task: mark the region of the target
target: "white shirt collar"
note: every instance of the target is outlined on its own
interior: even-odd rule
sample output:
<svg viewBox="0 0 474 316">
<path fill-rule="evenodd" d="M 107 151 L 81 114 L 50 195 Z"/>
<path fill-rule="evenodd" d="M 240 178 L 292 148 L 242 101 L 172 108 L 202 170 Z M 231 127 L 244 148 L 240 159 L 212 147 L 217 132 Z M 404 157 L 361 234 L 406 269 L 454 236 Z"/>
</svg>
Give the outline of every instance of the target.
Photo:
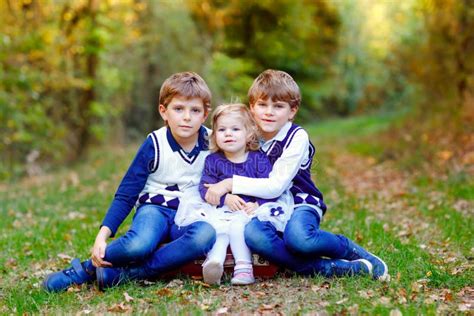
<svg viewBox="0 0 474 316">
<path fill-rule="evenodd" d="M 288 121 L 278 132 L 274 137 L 268 140 L 269 141 L 262 140 L 263 144 L 264 145 L 265 145 L 274 141 L 280 141 L 284 139 L 292 125 L 292 121 Z"/>
<path fill-rule="evenodd" d="M 282 127 L 274 137 L 267 141 L 266 141 L 262 139 L 260 143 L 261 147 L 263 151 L 267 151 L 274 141 L 280 141 L 284 139 L 292 125 L 292 123 L 293 122 L 289 121 Z"/>
</svg>

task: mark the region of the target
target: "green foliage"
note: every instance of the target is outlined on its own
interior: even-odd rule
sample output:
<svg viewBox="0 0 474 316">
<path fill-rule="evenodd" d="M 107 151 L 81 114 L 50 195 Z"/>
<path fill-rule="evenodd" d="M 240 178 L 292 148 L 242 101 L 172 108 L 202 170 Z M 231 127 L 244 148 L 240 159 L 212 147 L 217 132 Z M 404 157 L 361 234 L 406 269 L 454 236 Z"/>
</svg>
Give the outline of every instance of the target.
<svg viewBox="0 0 474 316">
<path fill-rule="evenodd" d="M 208 49 L 205 36 L 198 33 L 195 23 L 191 18 L 189 10 L 179 1 L 154 1 L 142 3 L 131 26 L 135 29 L 136 35 L 133 46 L 129 47 L 130 51 L 123 50 L 120 54 L 128 54 L 128 58 L 124 65 L 128 70 L 128 74 L 132 79 L 132 85 L 129 96 L 130 104 L 123 116 L 123 121 L 127 128 L 127 134 L 132 138 L 141 139 L 150 131 L 159 127 L 162 123 L 157 111 L 157 105 L 159 90 L 163 81 L 173 73 L 190 70 L 202 74 L 211 53 Z"/>
<path fill-rule="evenodd" d="M 320 0 L 314 1 L 265 0 L 223 1 L 218 0 L 150 1 L 47 0 L 43 1 L 7 1 L 0 4 L 0 180 L 26 174 L 37 174 L 42 168 L 27 169 L 27 158 L 35 168 L 76 160 L 90 145 L 108 141 L 121 141 L 123 137 L 140 138 L 162 124 L 156 110 L 159 89 L 162 81 L 174 72 L 192 70 L 201 74 L 207 81 L 214 95 L 213 105 L 238 100 L 245 103 L 247 91 L 253 80 L 263 69 L 274 68 L 289 72 L 298 81 L 304 99 L 297 118 L 302 123 L 334 115 L 347 116 L 381 109 L 388 112 L 411 109 L 414 121 L 399 125 L 400 135 L 395 135 L 393 152 L 412 151 L 415 163 L 425 152 L 425 133 L 429 140 L 442 138 L 452 152 L 459 152 L 454 147 L 470 148 L 472 141 L 467 141 L 462 137 L 473 132 L 472 103 L 474 87 L 474 39 L 472 30 L 474 26 L 474 6 L 471 0 L 420 0 L 394 1 L 349 0 L 337 1 Z M 451 139 L 440 133 L 447 124 L 453 130 Z"/>
<path fill-rule="evenodd" d="M 211 85 L 217 89 L 217 95 L 221 98 L 236 96 L 245 96 L 250 85 L 246 85 L 262 71 L 269 68 L 284 70 L 291 74 L 300 85 L 305 101 L 305 110 L 310 113 L 319 107 L 318 94 L 313 94 L 313 88 L 323 81 L 331 64 L 331 56 L 337 48 L 336 36 L 339 25 L 336 9 L 327 1 L 289 1 L 285 0 L 271 1 L 236 1 L 224 2 L 208 0 L 201 3 L 190 1 L 191 10 L 200 27 L 210 38 L 213 44 L 212 49 L 217 52 L 213 54 L 209 73 Z M 217 78 L 214 74 L 220 74 L 221 78 Z"/>
<path fill-rule="evenodd" d="M 123 22 L 115 23 L 113 14 L 107 14 L 116 8 L 105 5 L 100 6 L 97 1 L 77 1 L 73 3 L 66 2 L 36 1 L 22 3 L 9 1 L 0 5 L 0 15 L 2 34 L 0 45 L 0 121 L 1 136 L 0 145 L 1 156 L 0 179 L 20 175 L 26 170 L 31 174 L 37 174 L 42 169 L 28 169 L 28 164 L 38 166 L 38 162 L 54 162 L 74 159 L 84 151 L 87 145 L 95 140 L 103 139 L 110 129 L 111 121 L 119 115 L 124 103 L 115 102 L 113 109 L 110 102 L 123 99 L 125 85 L 121 83 L 126 74 L 117 69 L 114 65 L 109 68 L 101 66 L 102 58 L 108 59 L 112 47 L 109 43 L 115 41 L 123 35 L 125 30 Z M 115 77 L 102 81 L 102 74 L 107 75 L 114 72 Z"/>
<path fill-rule="evenodd" d="M 254 62 L 252 60 L 248 60 L 241 58 L 232 58 L 222 53 L 217 52 L 213 54 L 206 77 L 210 84 L 210 87 L 214 93 L 213 97 L 216 104 L 235 102 L 246 102 L 247 98 L 247 91 L 252 83 L 254 78 L 249 75 L 255 68 Z"/>
<path fill-rule="evenodd" d="M 394 2 L 380 2 L 347 0 L 338 4 L 339 12 L 341 16 L 342 26 L 339 36 L 339 42 L 340 46 L 332 70 L 333 77 L 331 81 L 333 88 L 325 97 L 324 108 L 326 112 L 347 115 L 369 111 L 382 108 L 389 109 L 399 108 L 410 102 L 414 92 L 414 87 L 408 82 L 407 75 L 399 70 L 399 64 L 405 62 L 394 54 L 399 46 L 407 46 L 406 40 L 423 40 L 423 36 L 419 36 L 417 24 L 412 22 L 414 1 Z"/>
</svg>

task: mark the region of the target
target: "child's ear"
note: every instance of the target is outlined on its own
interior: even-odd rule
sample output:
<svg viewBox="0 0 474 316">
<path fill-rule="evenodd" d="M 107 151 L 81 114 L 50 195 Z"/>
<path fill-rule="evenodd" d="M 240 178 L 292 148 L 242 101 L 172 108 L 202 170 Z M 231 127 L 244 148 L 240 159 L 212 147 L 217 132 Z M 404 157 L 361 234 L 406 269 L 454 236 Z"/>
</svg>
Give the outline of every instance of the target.
<svg viewBox="0 0 474 316">
<path fill-rule="evenodd" d="M 254 114 L 254 105 L 250 104 L 249 107 L 249 109 L 252 115 Z"/>
<path fill-rule="evenodd" d="M 291 106 L 290 111 L 289 121 L 292 121 L 296 115 L 298 110 L 298 107 L 292 107 Z"/>
<path fill-rule="evenodd" d="M 158 106 L 158 110 L 160 114 L 160 115 L 164 121 L 167 121 L 167 117 L 166 108 L 163 104 L 159 104 Z"/>
<path fill-rule="evenodd" d="M 210 111 L 209 109 L 205 109 L 204 114 L 203 122 L 206 121 L 209 115 Z"/>
</svg>

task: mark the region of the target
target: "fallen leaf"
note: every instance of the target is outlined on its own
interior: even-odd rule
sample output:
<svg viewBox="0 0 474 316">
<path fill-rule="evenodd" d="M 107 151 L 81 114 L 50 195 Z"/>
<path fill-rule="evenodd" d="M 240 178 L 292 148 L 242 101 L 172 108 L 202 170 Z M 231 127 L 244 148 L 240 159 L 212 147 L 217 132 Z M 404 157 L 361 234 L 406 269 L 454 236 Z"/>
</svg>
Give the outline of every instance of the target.
<svg viewBox="0 0 474 316">
<path fill-rule="evenodd" d="M 260 291 L 256 291 L 255 293 L 254 291 L 254 295 L 259 298 L 267 296 L 268 295 L 264 292 Z"/>
<path fill-rule="evenodd" d="M 70 256 L 66 254 L 61 253 L 56 256 L 58 257 L 64 261 L 68 261 L 68 262 L 72 260 L 73 258 Z"/>
<path fill-rule="evenodd" d="M 203 286 L 204 287 L 209 288 L 212 286 L 207 283 L 203 282 L 199 280 L 194 280 L 194 284 L 197 285 Z"/>
<path fill-rule="evenodd" d="M 179 279 L 174 279 L 168 283 L 166 287 L 181 287 L 184 283 L 184 281 Z"/>
<path fill-rule="evenodd" d="M 374 293 L 374 292 L 370 290 L 366 291 L 360 290 L 362 291 L 358 291 L 360 297 L 367 299 L 373 297 Z"/>
<path fill-rule="evenodd" d="M 228 314 L 228 309 L 227 307 L 224 307 L 220 308 L 216 311 L 216 315 L 223 315 Z"/>
<path fill-rule="evenodd" d="M 67 290 L 67 292 L 80 292 L 80 286 L 78 285 L 72 285 L 74 286 L 70 286 Z"/>
<path fill-rule="evenodd" d="M 394 309 L 390 311 L 389 316 L 401 316 L 403 315 L 399 309 Z"/>
<path fill-rule="evenodd" d="M 266 304 L 262 304 L 259 308 L 259 310 L 264 311 L 272 310 L 274 309 L 274 305 Z"/>
<path fill-rule="evenodd" d="M 122 302 L 118 304 L 116 304 L 114 305 L 109 308 L 108 309 L 109 312 L 115 312 L 122 313 L 127 312 L 131 310 L 131 307 L 127 305 L 126 305 Z"/>
<path fill-rule="evenodd" d="M 380 297 L 379 301 L 382 305 L 386 305 L 385 306 L 390 304 L 391 303 L 391 299 L 388 297 L 383 296 L 381 297 Z"/>
<path fill-rule="evenodd" d="M 127 292 L 123 292 L 125 293 L 123 294 L 126 301 L 126 302 L 130 302 L 134 300 L 134 298 L 130 296 Z"/>
<path fill-rule="evenodd" d="M 444 161 L 448 160 L 453 156 L 453 152 L 445 150 L 446 151 L 441 151 L 437 153 L 438 158 Z"/>
<path fill-rule="evenodd" d="M 351 306 L 348 309 L 349 315 L 358 315 L 359 313 L 359 305 L 357 304 L 355 304 Z"/>
<path fill-rule="evenodd" d="M 463 312 L 470 311 L 471 311 L 471 310 L 474 306 L 471 305 L 473 304 L 459 304 L 458 306 L 458 310 Z"/>
<path fill-rule="evenodd" d="M 163 288 L 161 289 L 160 289 L 155 292 L 158 296 L 162 296 L 169 297 L 173 295 L 173 291 L 168 288 Z"/>
</svg>

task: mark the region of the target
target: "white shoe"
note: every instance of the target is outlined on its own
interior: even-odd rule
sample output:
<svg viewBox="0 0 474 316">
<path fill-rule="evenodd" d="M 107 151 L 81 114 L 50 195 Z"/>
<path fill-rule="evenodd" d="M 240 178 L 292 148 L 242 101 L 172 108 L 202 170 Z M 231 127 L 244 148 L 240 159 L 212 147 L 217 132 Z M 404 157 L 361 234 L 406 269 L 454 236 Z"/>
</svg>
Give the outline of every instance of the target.
<svg viewBox="0 0 474 316">
<path fill-rule="evenodd" d="M 255 283 L 255 280 L 252 269 L 241 269 L 234 271 L 233 277 L 231 280 L 231 284 L 234 285 L 249 285 Z"/>
<path fill-rule="evenodd" d="M 203 276 L 204 282 L 211 285 L 216 284 L 214 285 L 219 285 L 223 274 L 224 268 L 223 270 L 223 265 L 219 262 L 211 260 L 206 260 L 203 264 Z"/>
</svg>

